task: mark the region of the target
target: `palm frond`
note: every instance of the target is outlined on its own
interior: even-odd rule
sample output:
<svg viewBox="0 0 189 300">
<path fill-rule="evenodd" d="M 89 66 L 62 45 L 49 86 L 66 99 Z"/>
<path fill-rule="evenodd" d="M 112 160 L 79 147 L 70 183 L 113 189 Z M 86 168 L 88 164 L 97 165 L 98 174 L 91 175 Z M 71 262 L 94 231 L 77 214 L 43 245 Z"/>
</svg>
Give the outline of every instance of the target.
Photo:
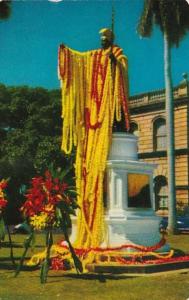
<svg viewBox="0 0 189 300">
<path fill-rule="evenodd" d="M 185 35 L 189 28 L 189 6 L 186 0 L 145 0 L 143 12 L 140 18 L 138 29 L 139 34 L 145 37 L 151 35 L 153 27 L 153 24 L 157 24 L 162 32 L 167 34 L 169 40 L 170 46 L 174 45 L 178 46 L 180 42 Z"/>
<path fill-rule="evenodd" d="M 143 12 L 141 16 L 137 27 L 137 31 L 141 36 L 145 37 L 149 37 L 151 35 L 153 27 L 153 13 L 154 15 L 153 8 L 153 4 L 154 0 L 145 0 L 144 5 L 144 7 Z"/>
</svg>

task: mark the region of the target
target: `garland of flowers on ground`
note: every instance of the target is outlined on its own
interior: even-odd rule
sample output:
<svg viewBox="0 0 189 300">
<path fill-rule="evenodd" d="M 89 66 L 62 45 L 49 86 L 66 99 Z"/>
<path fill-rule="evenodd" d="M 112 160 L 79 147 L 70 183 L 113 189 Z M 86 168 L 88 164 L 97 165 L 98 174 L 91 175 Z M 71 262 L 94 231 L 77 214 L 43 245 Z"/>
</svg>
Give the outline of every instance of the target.
<svg viewBox="0 0 189 300">
<path fill-rule="evenodd" d="M 128 129 L 129 123 L 127 103 L 128 87 L 125 78 L 127 78 L 127 61 L 120 48 L 114 45 L 112 49 L 103 50 L 101 49 L 80 53 L 62 45 L 59 50 L 59 72 L 62 85 L 62 114 L 63 120 L 62 149 L 67 154 L 71 153 L 73 145 L 77 147 L 75 168 L 76 180 L 76 184 L 78 195 L 78 203 L 81 208 L 78 215 L 77 236 L 74 246 L 78 248 L 98 247 L 105 238 L 104 214 L 103 201 L 103 185 L 104 175 L 109 147 L 111 143 L 112 127 L 115 114 L 117 121 L 121 121 L 121 106 L 125 114 L 126 129 Z M 110 58 L 109 60 L 110 51 L 112 51 L 117 60 L 117 62 L 112 69 Z"/>
<path fill-rule="evenodd" d="M 122 245 L 118 247 L 100 247 L 84 249 L 82 248 L 76 248 L 74 249 L 77 256 L 82 262 L 84 271 L 87 272 L 90 270 L 90 266 L 91 262 L 94 264 L 118 266 L 123 265 L 127 266 L 134 265 L 156 265 L 168 263 L 172 263 L 189 261 L 189 255 L 179 255 L 173 250 L 164 253 L 160 252 L 161 253 L 156 252 L 165 245 L 166 241 L 163 235 L 161 240 L 156 244 L 151 246 L 145 246 L 132 244 L 128 244 Z M 52 246 L 51 251 L 51 268 L 54 270 L 62 270 L 66 271 L 73 268 L 73 260 L 70 253 L 65 241 L 61 241 L 61 242 L 57 244 Z M 38 264 L 44 260 L 45 255 L 45 251 L 33 256 L 29 262 L 28 265 L 32 266 Z"/>
<path fill-rule="evenodd" d="M 157 257 L 162 259 L 166 259 L 173 256 L 174 251 L 170 251 L 170 253 L 163 255 L 154 252 L 162 247 L 163 247 L 166 241 L 164 237 L 156 245 L 150 246 L 145 246 L 132 244 L 128 244 L 122 245 L 118 247 L 93 247 L 85 249 L 83 248 L 74 248 L 76 254 L 82 262 L 84 270 L 87 271 L 87 265 L 91 263 L 91 262 L 96 263 L 106 263 L 115 262 L 123 264 L 124 261 L 126 265 L 131 261 L 133 262 L 140 257 L 150 256 Z M 51 251 L 51 264 L 52 268 L 57 270 L 59 269 L 63 269 L 65 270 L 73 267 L 73 261 L 65 241 L 61 241 L 60 243 L 52 246 Z M 44 261 L 45 255 L 45 251 L 36 254 L 32 257 L 28 263 L 28 265 L 33 266 L 39 264 Z M 133 249 L 138 251 L 133 252 Z"/>
</svg>

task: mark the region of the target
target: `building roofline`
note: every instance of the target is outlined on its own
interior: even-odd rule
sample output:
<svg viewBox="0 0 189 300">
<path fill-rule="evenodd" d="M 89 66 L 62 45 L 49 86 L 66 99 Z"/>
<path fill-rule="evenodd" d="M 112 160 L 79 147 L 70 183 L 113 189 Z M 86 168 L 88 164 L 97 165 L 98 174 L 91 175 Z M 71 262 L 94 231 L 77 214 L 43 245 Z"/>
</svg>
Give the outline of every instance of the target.
<svg viewBox="0 0 189 300">
<path fill-rule="evenodd" d="M 146 106 L 163 103 L 165 102 L 165 89 L 159 89 L 157 90 L 148 92 L 134 95 L 129 97 L 129 106 L 131 109 L 134 108 L 139 107 Z M 189 94 L 186 81 L 185 83 L 181 82 L 181 84 L 173 88 L 173 92 L 174 100 L 178 101 L 181 100 L 188 98 Z"/>
</svg>

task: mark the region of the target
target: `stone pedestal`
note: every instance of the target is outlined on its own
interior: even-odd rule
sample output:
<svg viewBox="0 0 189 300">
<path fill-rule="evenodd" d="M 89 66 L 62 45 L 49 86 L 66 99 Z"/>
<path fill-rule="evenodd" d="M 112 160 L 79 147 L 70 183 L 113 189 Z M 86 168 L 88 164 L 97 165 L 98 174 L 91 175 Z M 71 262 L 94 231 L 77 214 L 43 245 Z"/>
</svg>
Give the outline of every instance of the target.
<svg viewBox="0 0 189 300">
<path fill-rule="evenodd" d="M 107 187 L 106 210 L 105 219 L 108 229 L 108 240 L 107 245 L 112 247 L 127 244 L 136 244 L 146 246 L 150 246 L 159 242 L 161 238 L 159 231 L 160 218 L 155 213 L 155 204 L 153 196 L 153 172 L 156 165 L 138 161 L 137 152 L 137 139 L 134 135 L 123 133 L 113 133 L 112 145 L 107 163 Z M 160 249 L 160 251 L 169 251 L 169 246 L 167 245 Z"/>
<path fill-rule="evenodd" d="M 114 247 L 126 244 L 135 244 L 145 246 L 153 246 L 161 240 L 161 236 L 159 232 L 159 225 L 161 218 L 155 214 L 155 202 L 153 196 L 153 172 L 156 165 L 140 162 L 137 155 L 137 137 L 131 134 L 121 133 L 114 133 L 107 163 L 106 177 L 107 187 L 107 195 L 105 201 L 106 205 L 105 210 L 105 221 L 107 225 L 107 240 L 100 246 L 105 246 Z M 76 235 L 76 218 L 72 218 L 73 229 L 72 227 L 71 241 L 74 242 Z M 169 246 L 167 245 L 158 250 L 161 252 L 165 252 L 169 250 Z M 132 251 L 131 247 L 128 251 Z"/>
</svg>

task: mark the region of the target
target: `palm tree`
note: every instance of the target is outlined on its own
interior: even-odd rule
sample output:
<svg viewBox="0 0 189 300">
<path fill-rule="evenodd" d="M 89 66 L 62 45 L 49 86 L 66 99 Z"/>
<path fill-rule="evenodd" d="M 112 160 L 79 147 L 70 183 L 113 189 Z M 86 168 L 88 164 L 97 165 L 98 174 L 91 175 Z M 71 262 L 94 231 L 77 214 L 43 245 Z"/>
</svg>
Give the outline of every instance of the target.
<svg viewBox="0 0 189 300">
<path fill-rule="evenodd" d="M 11 1 L 4 1 L 4 0 L 0 2 L 0 19 L 5 19 L 9 18 L 11 10 L 10 3 L 11 5 Z"/>
<path fill-rule="evenodd" d="M 139 34 L 144 37 L 148 37 L 152 34 L 153 25 L 158 25 L 163 34 L 164 40 L 164 75 L 165 79 L 166 101 L 166 113 L 167 135 L 167 148 L 168 170 L 169 205 L 169 228 L 170 232 L 175 233 L 176 229 L 176 204 L 175 181 L 175 152 L 174 145 L 175 147 L 174 138 L 174 107 L 173 92 L 171 68 L 171 46 L 179 46 L 179 43 L 189 29 L 189 6 L 186 0 L 145 0 L 144 4 L 144 8 L 139 22 L 138 29 Z"/>
</svg>

